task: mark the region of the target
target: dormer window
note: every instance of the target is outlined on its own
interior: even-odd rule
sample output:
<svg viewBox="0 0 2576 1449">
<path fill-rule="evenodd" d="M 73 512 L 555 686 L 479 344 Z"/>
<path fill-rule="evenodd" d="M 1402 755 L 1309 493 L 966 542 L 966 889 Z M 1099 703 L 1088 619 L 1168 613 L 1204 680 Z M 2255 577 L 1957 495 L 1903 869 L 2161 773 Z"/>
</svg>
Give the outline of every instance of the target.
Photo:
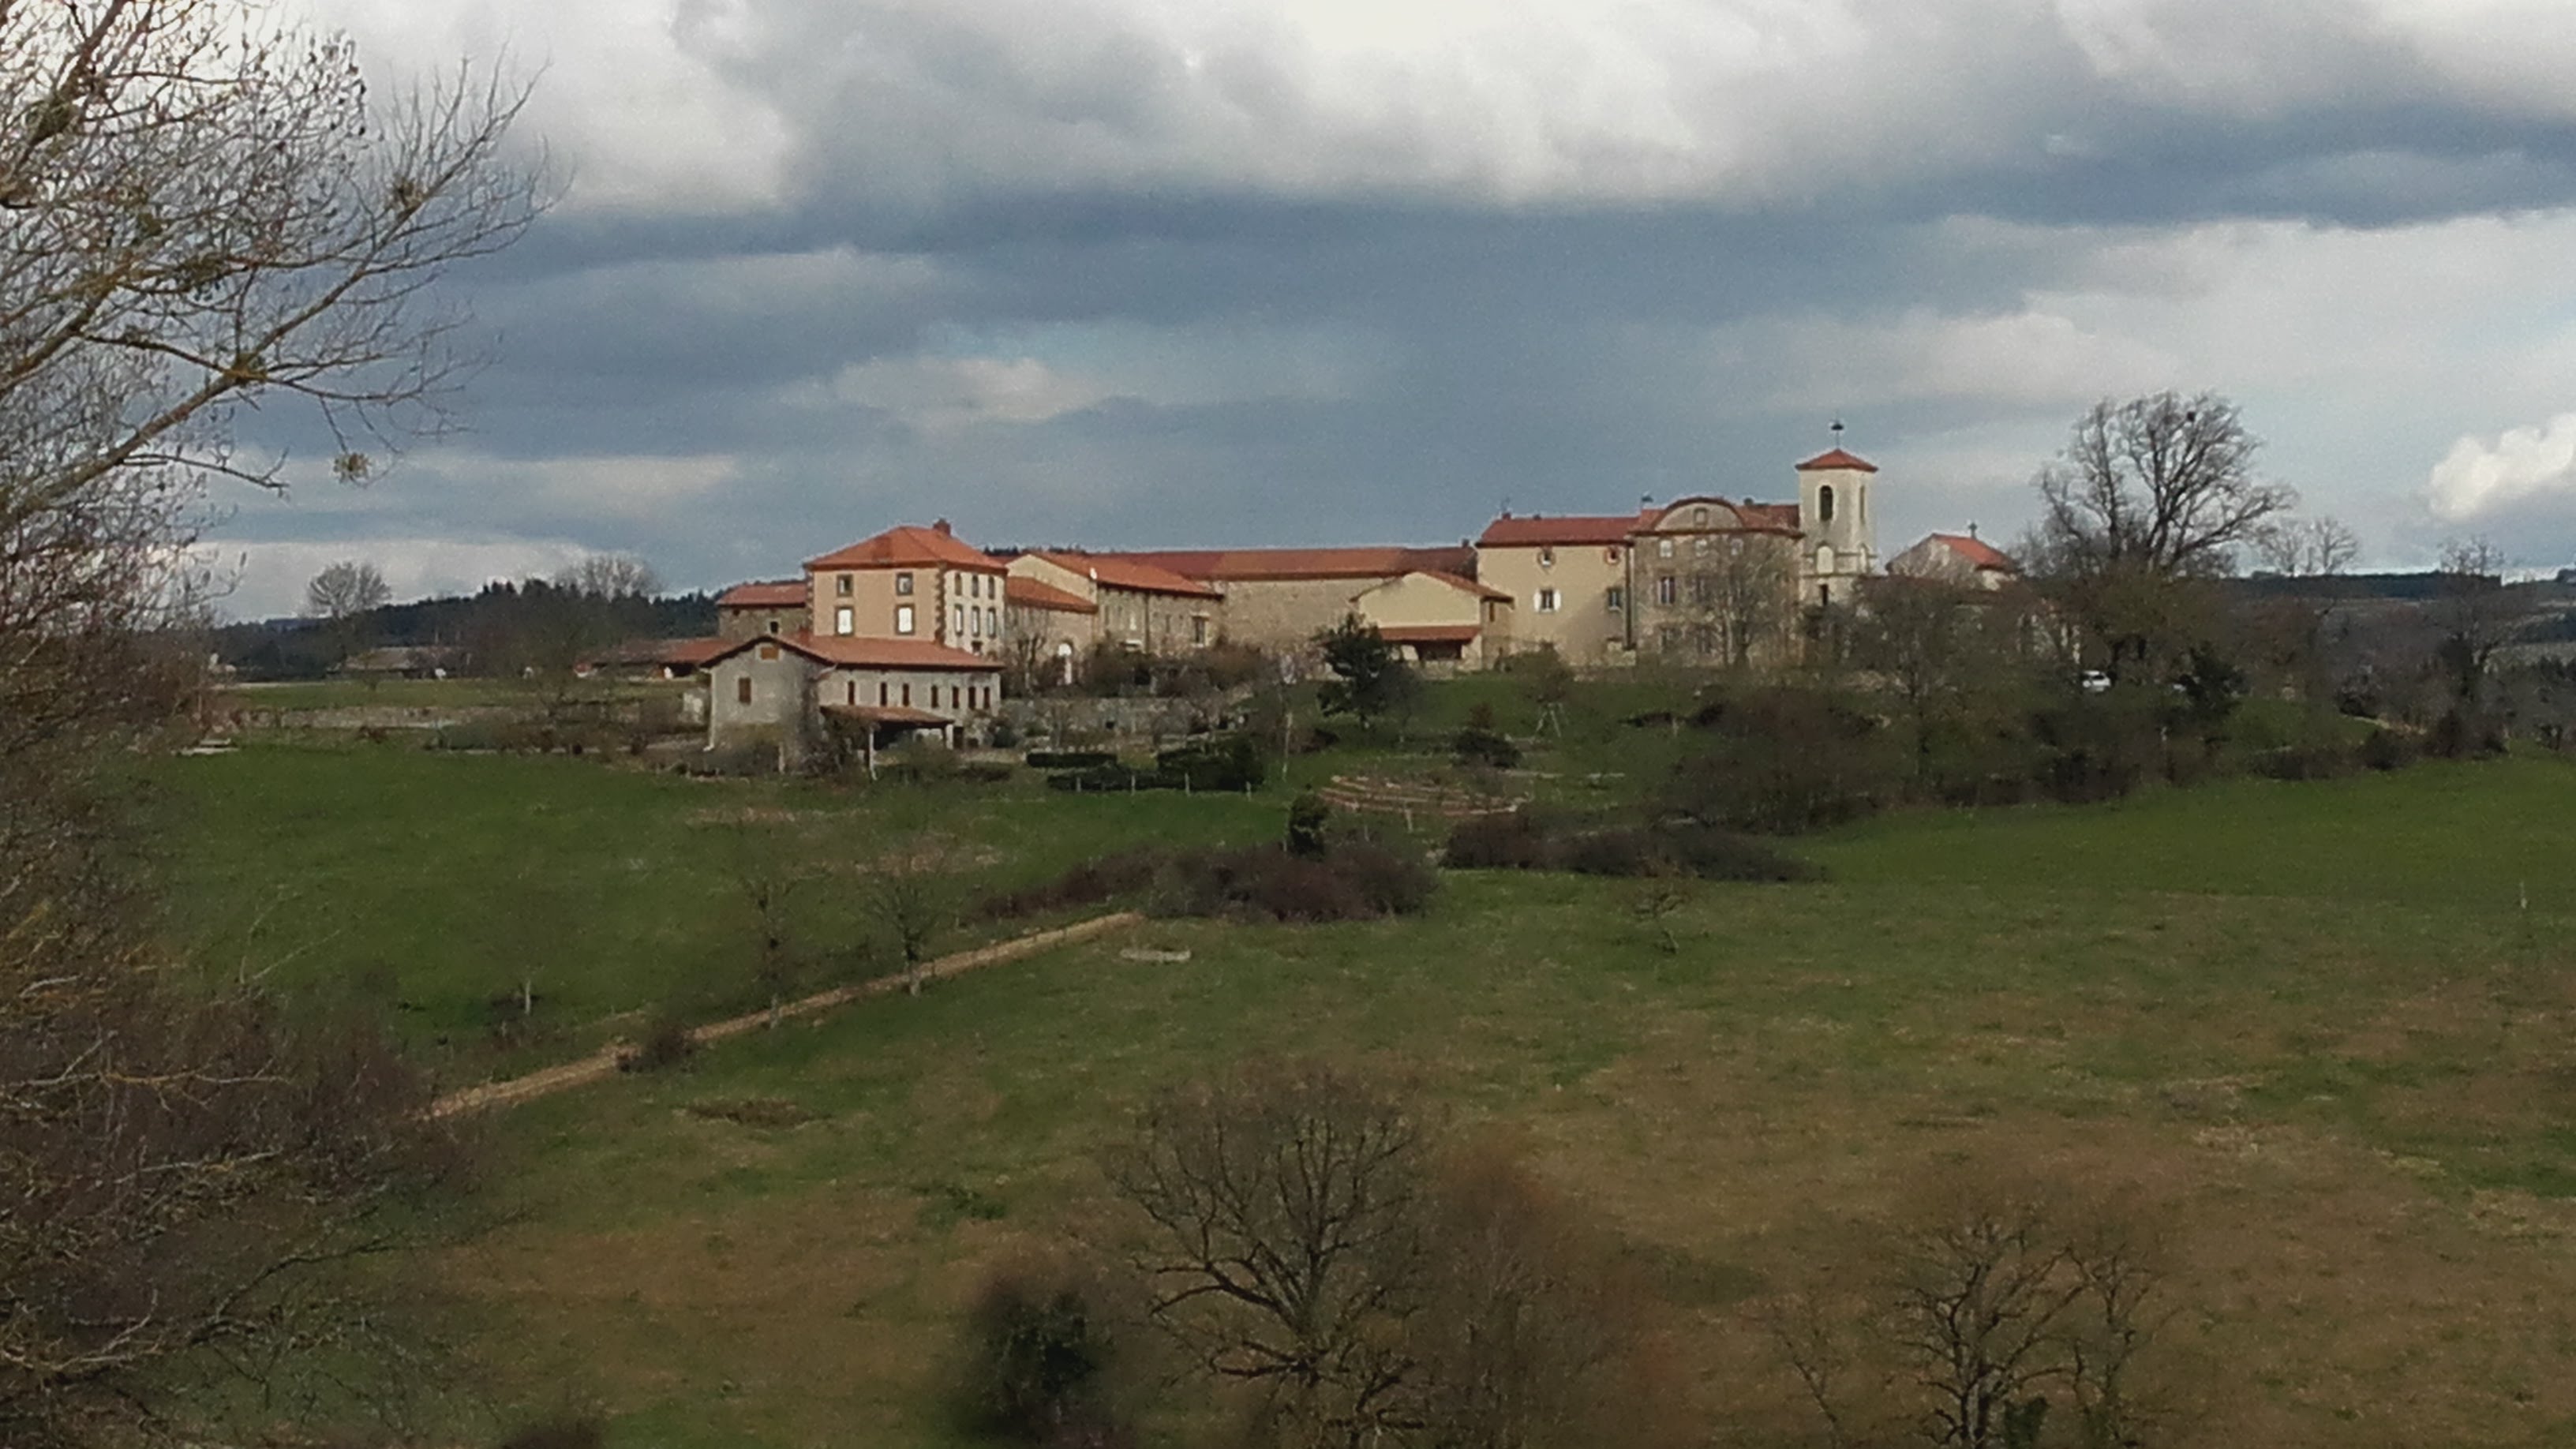
<svg viewBox="0 0 2576 1449">
<path fill-rule="evenodd" d="M 1709 521 L 1709 513 L 1705 504 L 1693 507 L 1691 522 L 1696 527 L 1705 527 Z"/>
</svg>

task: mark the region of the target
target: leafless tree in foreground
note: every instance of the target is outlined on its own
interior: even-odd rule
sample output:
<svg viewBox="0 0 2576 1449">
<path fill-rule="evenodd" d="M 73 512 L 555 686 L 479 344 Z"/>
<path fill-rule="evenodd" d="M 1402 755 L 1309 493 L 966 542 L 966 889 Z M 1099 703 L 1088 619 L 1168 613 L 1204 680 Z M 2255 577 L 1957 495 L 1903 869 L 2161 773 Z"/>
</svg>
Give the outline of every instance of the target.
<svg viewBox="0 0 2576 1449">
<path fill-rule="evenodd" d="M 2162 1249 L 2135 1209 L 1985 1172 L 1934 1188 L 1927 1206 L 1886 1235 L 1878 1263 L 1845 1263 L 1842 1286 L 1783 1294 L 1756 1315 L 1825 1422 L 1834 1445 L 1872 1442 L 1883 1436 L 1888 1415 L 1865 1397 L 1873 1381 L 1903 1390 L 1889 1409 L 1909 1416 L 1929 1442 L 1954 1449 L 2021 1449 L 2061 1441 L 2092 1449 L 2131 1449 L 2148 1442 L 2157 1422 L 2139 1382 L 2139 1364 L 2168 1319 Z"/>
<path fill-rule="evenodd" d="M 1206 1376 L 1255 1390 L 1254 1432 L 1262 1442 L 1299 1449 L 1526 1449 L 1576 1443 L 1660 1444 L 1672 1426 L 1656 1408 L 1675 1397 L 1649 1385 L 1641 1313 L 1652 1295 L 1620 1271 L 1573 1210 L 1498 1150 L 1447 1150 L 1404 1096 L 1366 1078 L 1316 1063 L 1257 1063 L 1220 1082 L 1163 1093 L 1147 1108 L 1136 1144 L 1110 1158 L 1112 1185 L 1144 1220 L 1133 1257 L 1154 1318 Z"/>
<path fill-rule="evenodd" d="M 363 1028 L 323 1029 L 281 1017 L 248 988 L 199 982 L 158 955 L 151 904 L 126 861 L 124 821 L 101 783 L 105 761 L 171 725 L 190 695 L 190 658 L 169 642 L 203 595 L 186 562 L 219 477 L 278 487 L 283 461 L 236 448 L 229 427 L 241 408 L 305 405 L 337 439 L 336 473 L 354 480 L 373 467 L 367 450 L 439 424 L 438 404 L 462 364 L 430 287 L 450 265 L 506 245 L 539 211 L 539 183 L 500 155 L 520 95 L 462 73 L 445 88 L 373 101 L 345 41 L 310 35 L 215 0 L 0 0 L 0 1203 L 0 1443 L 87 1444 L 156 1429 L 178 1435 L 227 1393 L 191 1394 L 209 1374 L 320 1384 L 295 1364 L 368 1362 L 378 1325 L 346 1265 L 393 1243 L 385 1212 L 445 1177 L 445 1139 L 418 1122 L 421 1083 Z"/>
<path fill-rule="evenodd" d="M 1111 1159 L 1112 1183 L 1151 1225 L 1136 1262 L 1150 1290 L 1153 1316 L 1209 1375 L 1259 1387 L 1275 1441 L 1315 1449 L 1359 1446 L 1415 1424 L 1405 1394 L 1415 1361 L 1398 1330 L 1427 1296 L 1425 1222 L 1431 1160 L 1424 1126 L 1404 1103 L 1365 1081 L 1322 1066 L 1269 1064 L 1227 1082 L 1166 1092 L 1147 1107 L 1136 1147 Z"/>
</svg>

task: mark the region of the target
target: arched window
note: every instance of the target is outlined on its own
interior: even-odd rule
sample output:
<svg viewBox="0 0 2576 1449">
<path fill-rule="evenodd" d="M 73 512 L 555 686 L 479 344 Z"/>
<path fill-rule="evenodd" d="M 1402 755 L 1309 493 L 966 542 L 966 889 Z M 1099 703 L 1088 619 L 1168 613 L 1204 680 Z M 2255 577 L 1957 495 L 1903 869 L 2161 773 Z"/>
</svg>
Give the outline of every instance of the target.
<svg viewBox="0 0 2576 1449">
<path fill-rule="evenodd" d="M 1835 498 L 1833 488 L 1828 484 L 1819 487 L 1819 522 L 1827 524 L 1833 523 L 1835 514 Z"/>
</svg>

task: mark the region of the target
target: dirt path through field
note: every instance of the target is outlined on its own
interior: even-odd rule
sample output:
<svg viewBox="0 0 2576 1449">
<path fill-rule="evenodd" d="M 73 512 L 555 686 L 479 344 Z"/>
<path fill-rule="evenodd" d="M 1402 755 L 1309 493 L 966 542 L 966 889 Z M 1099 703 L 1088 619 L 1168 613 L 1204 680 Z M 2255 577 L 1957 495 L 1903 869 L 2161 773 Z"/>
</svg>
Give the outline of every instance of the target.
<svg viewBox="0 0 2576 1449">
<path fill-rule="evenodd" d="M 432 1102 L 429 1113 L 436 1118 L 507 1106 L 615 1076 L 628 1044 L 613 1043 L 595 1054 L 514 1078 L 485 1083 L 441 1096 Z M 1139 923 L 1144 918 L 1136 912 L 1119 912 L 1055 929 L 1042 931 L 943 957 L 926 964 L 919 973 L 925 981 L 943 979 L 982 967 L 1022 958 Z M 900 974 L 821 992 L 781 1006 L 776 1014 L 781 1021 L 819 1014 L 860 999 L 904 991 L 908 978 Z M 702 1046 L 766 1027 L 772 1014 L 764 1010 L 691 1029 L 691 1040 Z"/>
</svg>

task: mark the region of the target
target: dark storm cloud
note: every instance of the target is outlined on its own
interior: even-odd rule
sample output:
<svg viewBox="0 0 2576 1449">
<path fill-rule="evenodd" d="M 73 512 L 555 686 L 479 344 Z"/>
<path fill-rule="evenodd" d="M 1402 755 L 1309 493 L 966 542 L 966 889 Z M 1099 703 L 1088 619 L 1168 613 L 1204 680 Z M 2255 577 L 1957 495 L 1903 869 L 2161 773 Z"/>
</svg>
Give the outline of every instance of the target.
<svg viewBox="0 0 2576 1449">
<path fill-rule="evenodd" d="M 2327 417 L 2402 418 L 2408 430 L 2308 458 L 2379 458 L 2380 475 L 2324 488 L 2412 490 L 2445 449 L 2576 405 L 2548 381 L 2493 376 L 2494 297 L 2576 326 L 2576 297 L 2527 240 L 2476 291 L 2391 285 L 2390 269 L 2468 277 L 2498 240 L 2451 219 L 2558 212 L 2576 201 L 2576 113 L 2556 77 L 2576 56 L 2576 19 L 2555 6 L 2486 6 L 2483 20 L 2424 5 L 2102 0 L 1488 7 L 972 0 L 937 5 L 695 0 L 669 15 L 637 0 L 562 0 L 536 111 L 574 177 L 566 205 L 518 249 L 458 277 L 458 293 L 502 338 L 498 359 L 463 399 L 472 430 L 361 496 L 308 487 L 298 509 L 246 513 L 241 537 L 349 541 L 452 533 L 647 552 L 682 583 L 773 571 L 891 521 L 948 513 L 974 538 L 1144 544 L 1457 538 L 1499 506 L 1608 509 L 1694 487 L 1775 496 L 1837 410 L 1891 469 L 1891 532 L 1996 509 L 2091 395 L 2168 384 L 2275 395 L 2289 434 L 2328 434 Z M 2352 357 L 2344 311 L 2385 309 L 2383 329 L 2430 328 L 2442 304 L 2477 315 L 2440 355 L 2327 376 L 2309 356 Z M 336 0 L 378 54 L 433 60 L 480 31 L 400 0 Z M 2386 243 L 2320 243 L 2339 228 L 2384 228 Z M 2393 530 L 2415 503 L 2372 505 Z"/>
</svg>

